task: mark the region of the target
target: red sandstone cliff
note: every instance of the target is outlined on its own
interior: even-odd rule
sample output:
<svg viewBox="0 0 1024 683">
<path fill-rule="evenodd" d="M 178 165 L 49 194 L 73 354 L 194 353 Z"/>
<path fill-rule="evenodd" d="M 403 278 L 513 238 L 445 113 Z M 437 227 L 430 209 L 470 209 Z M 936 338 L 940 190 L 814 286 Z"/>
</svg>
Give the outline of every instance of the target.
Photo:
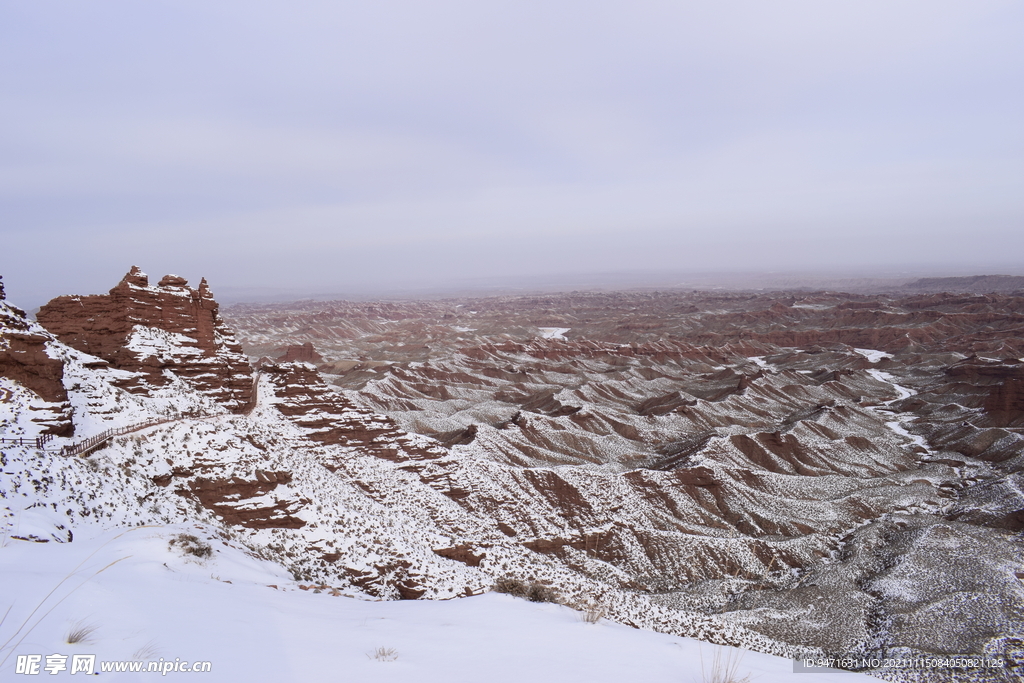
<svg viewBox="0 0 1024 683">
<path fill-rule="evenodd" d="M 232 410 L 243 411 L 252 401 L 252 371 L 232 333 L 218 315 L 218 306 L 204 278 L 197 289 L 188 288 L 185 278 L 167 274 L 156 286 L 150 286 L 147 275 L 134 265 L 129 273 L 107 295 L 65 296 L 55 298 L 38 311 L 37 320 L 61 341 L 76 349 L 102 358 L 118 368 L 139 373 L 141 378 L 124 386 L 131 392 L 148 394 L 152 388 L 168 384 L 171 380 L 167 373 L 179 377 Z"/>
<path fill-rule="evenodd" d="M 62 381 L 64 373 L 63 362 L 47 353 L 46 345 L 52 338 L 30 322 L 23 311 L 6 303 L 2 281 L 0 281 L 0 376 L 12 380 L 35 394 L 46 404 L 30 408 L 38 413 L 32 420 L 42 427 L 41 433 L 68 436 L 74 432 L 68 396 Z"/>
</svg>

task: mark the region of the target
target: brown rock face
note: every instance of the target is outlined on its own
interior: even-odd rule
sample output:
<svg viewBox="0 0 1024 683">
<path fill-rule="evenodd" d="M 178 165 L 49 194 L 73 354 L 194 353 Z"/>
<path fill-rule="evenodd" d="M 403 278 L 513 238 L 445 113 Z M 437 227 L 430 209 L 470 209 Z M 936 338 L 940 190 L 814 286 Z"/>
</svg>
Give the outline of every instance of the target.
<svg viewBox="0 0 1024 683">
<path fill-rule="evenodd" d="M 437 555 L 458 561 L 472 567 L 480 566 L 481 562 L 484 558 L 484 553 L 478 555 L 473 553 L 473 547 L 466 544 L 460 544 L 449 548 L 433 549 Z"/>
<path fill-rule="evenodd" d="M 45 350 L 46 337 L 26 332 L 15 332 L 4 330 L 3 337 L 6 348 L 0 349 L 0 375 L 13 379 L 32 391 L 48 402 L 62 403 L 67 401 L 68 397 L 62 382 L 63 374 L 63 363 L 48 356 Z"/>
<path fill-rule="evenodd" d="M 252 401 L 252 373 L 246 358 L 218 314 L 219 307 L 204 278 L 197 290 L 188 287 L 186 279 L 172 275 L 165 276 L 156 287 L 149 286 L 148 277 L 134 265 L 130 272 L 106 295 L 58 297 L 41 308 L 36 319 L 61 341 L 81 351 L 100 357 L 120 369 L 141 373 L 140 379 L 124 386 L 131 391 L 142 394 L 169 382 L 166 372 L 178 376 L 232 410 L 243 411 Z"/>
<path fill-rule="evenodd" d="M 178 491 L 180 495 L 194 495 L 205 508 L 213 510 L 229 524 L 235 524 L 250 528 L 285 528 L 296 529 L 305 526 L 305 521 L 294 516 L 304 502 L 291 499 L 276 500 L 273 505 L 259 505 L 251 503 L 253 499 L 262 500 L 280 484 L 288 484 L 291 480 L 291 473 L 257 471 L 255 481 L 232 477 L 226 480 L 219 480 L 200 477 L 188 483 L 188 487 Z"/>
<path fill-rule="evenodd" d="M 989 396 L 984 405 L 985 409 L 990 415 L 993 426 L 1000 426 L 1015 427 L 1024 424 L 1024 377 L 1010 377 L 995 388 Z"/>
<path fill-rule="evenodd" d="M 0 376 L 13 380 L 36 394 L 44 401 L 53 405 L 41 410 L 39 417 L 32 420 L 43 426 L 42 433 L 69 437 L 74 431 L 68 397 L 62 382 L 63 376 L 63 362 L 46 354 L 46 344 L 51 338 L 26 320 L 24 312 L 5 303 L 0 303 Z M 3 300 L 2 286 L 0 286 L 0 301 Z"/>
<path fill-rule="evenodd" d="M 50 405 L 35 405 L 30 410 L 39 412 L 32 420 L 42 427 L 41 433 L 59 436 L 71 436 L 76 430 L 72 421 L 71 405 L 68 401 L 68 393 L 63 386 L 63 361 L 50 356 L 46 351 L 46 343 L 52 338 L 30 322 L 23 310 L 4 302 L 3 280 L 0 280 L 0 376 L 14 381 L 33 392 Z M 7 395 L 0 392 L 0 398 Z"/>
</svg>

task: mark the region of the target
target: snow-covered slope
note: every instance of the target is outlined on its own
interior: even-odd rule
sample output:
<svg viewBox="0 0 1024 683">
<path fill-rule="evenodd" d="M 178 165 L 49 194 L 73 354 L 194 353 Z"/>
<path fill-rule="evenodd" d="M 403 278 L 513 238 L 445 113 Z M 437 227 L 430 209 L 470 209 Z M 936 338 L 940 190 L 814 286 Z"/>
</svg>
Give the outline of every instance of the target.
<svg viewBox="0 0 1024 683">
<path fill-rule="evenodd" d="M 201 680 L 245 683 L 327 681 L 446 683 L 487 680 L 499 683 L 586 681 L 594 683 L 702 681 L 701 664 L 709 674 L 718 648 L 698 641 L 630 628 L 606 621 L 587 623 L 579 612 L 557 605 L 531 602 L 494 593 L 456 600 L 379 602 L 302 588 L 275 564 L 254 558 L 238 545 L 197 526 L 162 526 L 108 533 L 62 545 L 6 540 L 0 548 L 0 605 L 12 607 L 1 627 L 0 678 L 14 681 L 18 655 L 53 655 L 67 655 L 68 677 L 73 655 L 96 655 L 95 670 L 106 680 L 146 680 L 156 674 L 102 672 L 100 668 L 129 662 L 184 663 L 210 662 Z M 759 683 L 794 681 L 791 660 L 750 652 L 730 651 L 739 673 Z M 176 540 L 186 533 L 213 547 L 210 557 L 200 558 L 182 552 Z M 854 683 L 867 677 L 848 673 L 815 673 L 813 680 L 823 683 Z M 68 634 L 77 629 L 87 632 L 80 642 L 68 644 Z M 192 680 L 191 673 L 171 671 L 167 676 Z"/>
</svg>

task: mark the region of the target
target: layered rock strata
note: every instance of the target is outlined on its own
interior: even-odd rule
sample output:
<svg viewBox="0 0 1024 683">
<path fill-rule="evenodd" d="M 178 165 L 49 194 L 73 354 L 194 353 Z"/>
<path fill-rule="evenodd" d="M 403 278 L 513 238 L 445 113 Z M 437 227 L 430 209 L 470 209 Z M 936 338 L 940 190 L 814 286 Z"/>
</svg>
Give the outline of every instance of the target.
<svg viewBox="0 0 1024 683">
<path fill-rule="evenodd" d="M 312 365 L 301 362 L 271 363 L 263 362 L 258 369 L 268 378 L 274 394 L 273 402 L 277 409 L 303 431 L 308 439 L 328 445 L 337 445 L 356 450 L 361 453 L 396 462 L 439 458 L 448 452 L 431 440 L 401 430 L 386 416 L 355 405 L 346 397 L 326 384 Z"/>
<path fill-rule="evenodd" d="M 153 389 L 167 385 L 174 376 L 180 378 L 233 411 L 242 411 L 251 404 L 253 379 L 250 366 L 230 330 L 225 326 L 218 313 L 219 308 L 204 278 L 197 289 L 189 288 L 184 278 L 168 274 L 155 286 L 150 286 L 147 275 L 136 266 L 106 295 L 59 296 L 41 308 L 36 319 L 63 343 L 104 360 L 116 368 L 137 373 L 137 378 L 121 382 L 131 392 L 147 394 Z"/>
</svg>

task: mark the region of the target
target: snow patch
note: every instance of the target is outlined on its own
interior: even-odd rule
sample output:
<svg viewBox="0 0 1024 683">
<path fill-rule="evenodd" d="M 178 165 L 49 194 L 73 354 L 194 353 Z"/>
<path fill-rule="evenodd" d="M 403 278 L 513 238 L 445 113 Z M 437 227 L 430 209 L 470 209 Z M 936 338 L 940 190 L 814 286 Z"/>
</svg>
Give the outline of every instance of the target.
<svg viewBox="0 0 1024 683">
<path fill-rule="evenodd" d="M 878 350 L 855 348 L 854 351 L 864 356 L 870 363 L 876 363 L 885 358 L 893 358 L 892 354 Z"/>
<path fill-rule="evenodd" d="M 895 383 L 894 377 L 889 373 L 873 369 L 868 369 L 867 372 L 878 381 L 890 384 L 898 393 L 898 397 L 882 403 L 885 405 L 889 405 L 893 403 L 904 399 L 916 394 L 916 391 Z"/>
<path fill-rule="evenodd" d="M 136 324 L 126 344 L 127 348 L 137 354 L 141 358 L 155 357 L 162 361 L 170 361 L 173 357 L 190 356 L 203 356 L 203 351 L 196 346 L 195 340 L 181 334 L 169 332 L 156 328 Z"/>
<path fill-rule="evenodd" d="M 570 331 L 571 328 L 545 327 L 540 327 L 538 328 L 541 333 L 542 338 L 549 339 L 553 339 L 566 340 L 564 334 Z"/>
<path fill-rule="evenodd" d="M 747 361 L 748 360 L 755 363 L 759 367 L 766 370 L 773 370 L 774 368 L 771 364 L 767 363 L 764 356 L 753 356 L 751 357 L 747 357 Z"/>
</svg>

